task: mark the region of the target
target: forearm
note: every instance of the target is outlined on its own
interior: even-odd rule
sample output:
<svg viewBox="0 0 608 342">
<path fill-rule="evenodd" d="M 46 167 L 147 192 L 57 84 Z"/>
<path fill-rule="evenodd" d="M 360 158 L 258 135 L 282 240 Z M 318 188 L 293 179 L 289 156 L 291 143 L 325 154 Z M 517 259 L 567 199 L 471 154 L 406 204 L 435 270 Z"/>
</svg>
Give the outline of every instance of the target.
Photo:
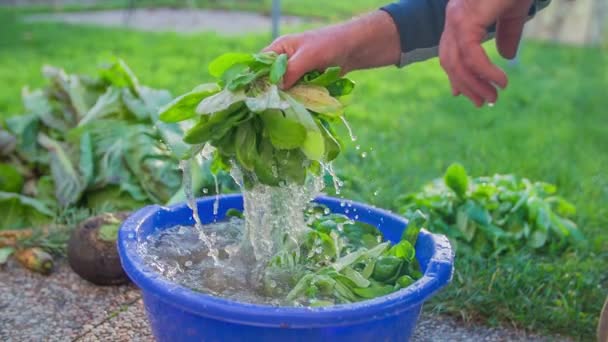
<svg viewBox="0 0 608 342">
<path fill-rule="evenodd" d="M 354 70 L 366 69 L 396 64 L 400 61 L 401 49 L 399 33 L 395 22 L 387 12 L 378 10 L 340 25 L 337 28 L 343 42 L 347 46 L 341 63 L 343 68 L 346 72 Z"/>
</svg>

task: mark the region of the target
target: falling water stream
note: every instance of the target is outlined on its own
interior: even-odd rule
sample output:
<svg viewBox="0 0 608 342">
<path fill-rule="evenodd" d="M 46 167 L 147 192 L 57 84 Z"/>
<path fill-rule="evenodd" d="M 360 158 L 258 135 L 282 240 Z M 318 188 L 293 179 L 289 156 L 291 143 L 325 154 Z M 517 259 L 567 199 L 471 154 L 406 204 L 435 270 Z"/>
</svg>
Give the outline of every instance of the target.
<svg viewBox="0 0 608 342">
<path fill-rule="evenodd" d="M 256 183 L 252 188 L 245 188 L 241 172 L 234 164 L 230 173 L 235 182 L 240 186 L 244 203 L 244 219 L 234 218 L 204 225 L 200 218 L 192 187 L 191 162 L 185 161 L 180 164 L 183 173 L 184 191 L 195 222 L 195 226 L 176 226 L 149 236 L 140 246 L 139 251 L 149 265 L 171 281 L 196 290 L 242 301 L 279 305 L 283 304 L 279 298 L 265 296 L 261 279 L 265 267 L 270 259 L 285 243 L 296 244 L 309 228 L 306 223 L 304 214 L 307 204 L 323 191 L 323 177 L 309 176 L 304 185 L 286 184 L 276 187 Z M 208 160 L 213 150 L 205 146 L 202 153 L 202 158 Z M 323 167 L 334 176 L 333 168 L 328 164 Z M 214 214 L 218 213 L 218 196 L 214 204 Z M 272 281 L 270 286 L 289 286 Z M 339 180 L 334 180 L 337 192 L 339 192 Z M 220 194 L 216 178 L 216 194 Z"/>
</svg>

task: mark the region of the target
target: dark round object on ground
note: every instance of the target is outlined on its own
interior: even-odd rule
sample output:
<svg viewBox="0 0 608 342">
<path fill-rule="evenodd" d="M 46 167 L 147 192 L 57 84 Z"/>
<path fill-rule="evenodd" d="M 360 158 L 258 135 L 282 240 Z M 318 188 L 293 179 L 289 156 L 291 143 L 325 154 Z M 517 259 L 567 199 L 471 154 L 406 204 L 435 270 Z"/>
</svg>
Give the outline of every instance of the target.
<svg viewBox="0 0 608 342">
<path fill-rule="evenodd" d="M 83 278 L 97 285 L 120 285 L 129 282 L 129 279 L 123 270 L 120 261 L 117 249 L 116 241 L 103 240 L 100 236 L 99 231 L 104 225 L 120 223 L 129 216 L 130 212 L 118 212 L 120 213 L 106 214 L 92 217 L 80 223 L 77 228 L 73 231 L 69 241 L 67 251 L 69 264 L 73 271 Z"/>
</svg>

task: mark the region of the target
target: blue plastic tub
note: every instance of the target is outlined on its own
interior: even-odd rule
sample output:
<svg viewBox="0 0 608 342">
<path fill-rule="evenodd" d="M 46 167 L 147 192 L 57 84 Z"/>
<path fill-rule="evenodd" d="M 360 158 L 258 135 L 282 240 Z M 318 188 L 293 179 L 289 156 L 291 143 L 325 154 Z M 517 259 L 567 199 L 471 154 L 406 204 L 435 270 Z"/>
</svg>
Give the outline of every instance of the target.
<svg viewBox="0 0 608 342">
<path fill-rule="evenodd" d="M 184 203 L 172 207 L 148 206 L 136 212 L 125 221 L 120 229 L 118 241 L 119 253 L 124 270 L 132 280 L 142 291 L 144 303 L 154 336 L 159 341 L 282 341 L 333 341 L 407 341 L 412 334 L 424 302 L 452 280 L 453 268 L 453 253 L 447 238 L 421 230 L 416 246 L 416 256 L 425 275 L 409 287 L 386 296 L 358 303 L 322 308 L 275 307 L 237 302 L 200 293 L 167 281 L 145 265 L 137 252 L 137 244 L 144 238 L 155 231 L 169 228 L 176 225 L 193 225 L 192 212 Z M 334 213 L 343 213 L 352 218 L 377 226 L 390 241 L 397 242 L 407 225 L 406 220 L 386 211 L 348 200 L 346 207 L 339 204 L 345 200 L 328 197 L 319 197 L 315 201 L 327 205 Z M 229 208 L 242 210 L 243 204 L 241 195 L 220 196 L 218 216 L 214 218 L 212 208 L 216 197 L 207 197 L 198 200 L 198 207 L 203 223 L 221 220 Z"/>
</svg>

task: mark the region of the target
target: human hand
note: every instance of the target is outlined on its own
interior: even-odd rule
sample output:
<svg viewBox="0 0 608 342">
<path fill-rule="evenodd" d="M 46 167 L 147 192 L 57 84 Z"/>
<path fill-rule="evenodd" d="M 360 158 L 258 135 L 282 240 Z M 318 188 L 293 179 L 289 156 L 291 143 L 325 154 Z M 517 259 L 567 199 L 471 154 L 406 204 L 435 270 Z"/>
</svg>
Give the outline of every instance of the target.
<svg viewBox="0 0 608 342">
<path fill-rule="evenodd" d="M 307 72 L 314 70 L 324 71 L 327 67 L 340 66 L 343 75 L 354 70 L 378 67 L 395 64 L 399 61 L 401 50 L 398 31 L 391 17 L 383 11 L 376 11 L 344 23 L 298 34 L 280 37 L 264 50 L 280 53 L 286 53 L 289 57 L 287 70 L 283 80 L 282 88 L 290 88 L 301 77 Z"/>
<path fill-rule="evenodd" d="M 262 51 L 273 51 L 279 54 L 285 53 L 289 56 L 287 68 L 281 87 L 287 89 L 293 85 L 306 73 L 313 70 L 317 70 L 322 71 L 328 67 L 333 66 L 340 66 L 343 73 L 349 72 L 345 58 L 347 54 L 347 44 L 343 41 L 344 37 L 341 36 L 345 33 L 338 27 L 326 27 L 317 30 L 309 31 L 303 33 L 283 36 L 278 38 Z"/>
<path fill-rule="evenodd" d="M 505 88 L 507 84 L 507 77 L 505 72 L 491 62 L 481 45 L 487 34 L 487 28 L 496 22 L 496 42 L 499 53 L 506 58 L 513 58 L 516 54 L 524 26 L 532 0 L 449 0 L 446 10 L 446 21 L 439 47 L 439 57 L 441 65 L 447 74 L 451 84 L 453 96 L 462 94 L 469 98 L 478 108 L 486 102 L 492 104 L 496 102 L 498 97 L 496 87 Z"/>
</svg>

